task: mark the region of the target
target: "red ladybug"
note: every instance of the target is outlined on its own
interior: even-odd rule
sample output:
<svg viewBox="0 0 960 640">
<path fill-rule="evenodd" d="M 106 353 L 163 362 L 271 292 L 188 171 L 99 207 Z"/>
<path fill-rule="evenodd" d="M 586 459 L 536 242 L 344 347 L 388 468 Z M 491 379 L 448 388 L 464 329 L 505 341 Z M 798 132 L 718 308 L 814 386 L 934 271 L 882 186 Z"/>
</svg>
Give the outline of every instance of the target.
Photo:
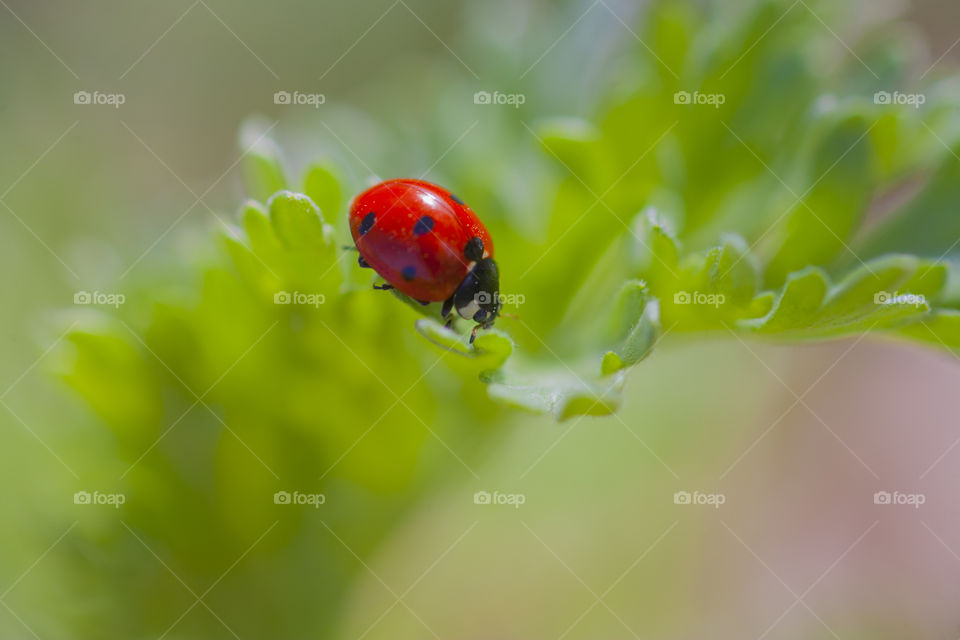
<svg viewBox="0 0 960 640">
<path fill-rule="evenodd" d="M 461 317 L 478 323 L 471 336 L 471 344 L 478 330 L 492 326 L 500 311 L 499 277 L 491 235 L 473 211 L 448 190 L 426 181 L 409 179 L 394 179 L 377 184 L 356 197 L 351 206 L 349 222 L 353 239 L 359 254 L 360 267 L 373 268 L 388 284 L 374 287 L 381 289 L 396 289 L 423 304 L 443 301 L 442 315 L 451 325 L 453 318 L 451 312 L 454 308 Z"/>
</svg>

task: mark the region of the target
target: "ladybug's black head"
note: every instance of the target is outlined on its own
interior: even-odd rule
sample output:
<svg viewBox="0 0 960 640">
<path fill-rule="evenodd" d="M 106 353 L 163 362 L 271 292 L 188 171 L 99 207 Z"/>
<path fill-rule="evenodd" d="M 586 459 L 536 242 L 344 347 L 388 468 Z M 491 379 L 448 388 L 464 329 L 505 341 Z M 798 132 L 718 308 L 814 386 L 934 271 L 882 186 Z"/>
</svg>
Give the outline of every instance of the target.
<svg viewBox="0 0 960 640">
<path fill-rule="evenodd" d="M 500 312 L 501 306 L 501 300 L 499 292 L 499 271 L 496 263 L 493 259 L 488 257 L 478 261 L 464 279 L 454 294 L 454 305 L 459 315 L 465 319 L 474 321 L 485 328 L 492 325 Z"/>
</svg>

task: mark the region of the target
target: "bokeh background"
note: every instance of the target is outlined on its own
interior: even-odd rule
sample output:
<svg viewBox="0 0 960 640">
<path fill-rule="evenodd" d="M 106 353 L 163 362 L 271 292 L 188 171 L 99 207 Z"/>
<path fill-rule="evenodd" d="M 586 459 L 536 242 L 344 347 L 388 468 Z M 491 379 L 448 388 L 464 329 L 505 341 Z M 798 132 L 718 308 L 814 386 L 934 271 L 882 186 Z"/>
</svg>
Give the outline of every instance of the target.
<svg viewBox="0 0 960 640">
<path fill-rule="evenodd" d="M 216 394 L 170 432 L 171 461 L 145 459 L 142 476 L 129 473 L 146 447 L 103 425 L 111 407 L 137 403 L 136 381 L 94 382 L 96 361 L 79 368 L 66 336 L 77 322 L 76 291 L 124 292 L 126 320 L 137 340 L 156 299 L 189 295 L 209 285 L 197 274 L 216 249 L 212 235 L 233 223 L 244 196 L 240 157 L 263 130 L 282 147 L 295 174 L 316 157 L 339 167 L 348 192 L 372 176 L 420 175 L 462 188 L 492 226 L 533 242 L 544 235 L 561 171 L 546 164 L 531 126 L 547 116 L 592 116 L 609 95 L 632 81 L 614 61 L 638 55 L 645 3 L 400 1 L 368 2 L 84 2 L 0 0 L 0 258 L 2 262 L 0 495 L 5 525 L 0 535 L 0 634 L 5 638 L 552 638 L 955 638 L 960 632 L 960 516 L 956 387 L 960 368 L 950 355 L 870 337 L 814 346 L 748 345 L 730 337 L 668 342 L 630 376 L 619 416 L 565 422 L 506 411 L 484 399 L 482 385 L 464 383 L 444 364 L 431 372 L 408 311 L 390 299 L 363 299 L 363 314 L 378 317 L 340 342 L 327 336 L 313 347 L 329 351 L 321 372 L 291 398 L 282 387 L 297 376 L 270 369 L 269 357 L 253 357 L 230 376 L 234 396 L 262 384 L 280 403 L 303 402 L 302 421 L 292 428 L 274 414 L 248 416 Z M 837 61 L 853 55 L 843 43 L 867 26 L 890 19 L 926 69 L 947 76 L 960 60 L 960 7 L 950 1 L 918 0 L 911 3 L 829 3 L 819 35 Z M 329 501 L 314 514 L 264 510 L 276 489 L 323 492 Z M 880 490 L 925 494 L 923 508 L 884 509 L 871 499 Z M 206 316 L 213 341 L 245 321 L 244 309 L 221 309 Z M 180 344 L 160 357 L 177 378 L 206 348 Z M 551 261 L 537 267 L 534 256 L 505 254 L 504 266 L 550 283 Z M 720 509 L 676 506 L 672 494 L 686 490 L 725 495 Z M 521 109 L 477 106 L 472 94 L 483 90 L 525 95 Z M 123 492 L 123 509 L 73 504 L 75 491 Z M 165 429 L 194 401 L 166 391 L 156 402 Z M 525 496 L 520 508 L 476 505 L 472 496 L 481 489 Z M 340 461 L 340 454 L 383 413 L 376 444 Z M 276 91 L 323 93 L 321 107 L 274 104 Z M 123 94 L 121 107 L 74 104 L 76 91 Z M 520 311 L 531 325 L 562 310 L 529 302 Z M 199 392 L 218 382 L 223 366 L 183 382 Z M 399 405 L 381 387 L 412 388 L 422 375 L 427 380 Z M 226 349 L 228 365 L 254 341 L 241 336 Z M 341 431 L 331 444 L 309 433 L 330 423 Z M 217 444 L 227 424 L 243 435 L 230 447 Z M 267 443 L 254 434 L 274 431 L 299 434 Z M 538 339 L 508 325 L 522 344 L 538 349 Z M 333 464 L 344 471 L 328 484 L 317 477 Z M 748 3 L 728 3 L 731 25 Z"/>
</svg>

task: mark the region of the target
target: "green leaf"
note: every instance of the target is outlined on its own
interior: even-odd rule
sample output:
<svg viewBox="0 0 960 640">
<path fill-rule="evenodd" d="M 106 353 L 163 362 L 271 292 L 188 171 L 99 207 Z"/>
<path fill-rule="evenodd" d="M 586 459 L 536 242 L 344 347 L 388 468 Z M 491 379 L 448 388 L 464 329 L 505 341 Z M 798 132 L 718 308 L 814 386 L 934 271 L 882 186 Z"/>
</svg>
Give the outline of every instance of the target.
<svg viewBox="0 0 960 640">
<path fill-rule="evenodd" d="M 728 303 L 741 307 L 749 305 L 757 293 L 760 283 L 760 275 L 753 256 L 749 252 L 749 248 L 743 238 L 736 234 L 726 234 L 722 245 L 709 251 L 704 264 L 702 276 L 705 288 L 708 292 L 723 294 Z"/>
<path fill-rule="evenodd" d="M 317 163 L 310 166 L 304 180 L 304 192 L 318 207 L 322 215 L 330 219 L 339 219 L 343 202 L 343 196 L 340 178 L 335 168 L 331 165 Z"/>
<path fill-rule="evenodd" d="M 630 239 L 633 245 L 632 260 L 637 269 L 654 288 L 654 292 L 661 296 L 663 292 L 675 290 L 678 280 L 679 243 L 670 223 L 657 209 L 647 208 L 635 219 Z"/>
<path fill-rule="evenodd" d="M 946 280 L 946 266 L 907 256 L 889 256 L 874 261 L 853 272 L 838 284 L 831 285 L 828 275 L 820 269 L 813 267 L 791 274 L 767 315 L 757 319 L 742 320 L 737 324 L 742 328 L 768 335 L 779 334 L 788 339 L 827 338 L 858 332 L 897 327 L 926 316 L 930 310 L 931 301 L 938 295 Z"/>
<path fill-rule="evenodd" d="M 416 321 L 415 325 L 417 329 L 425 338 L 439 347 L 466 357 L 474 357 L 476 353 L 472 346 L 468 344 L 465 338 L 451 329 L 446 327 L 440 323 L 430 319 L 421 319 Z"/>
<path fill-rule="evenodd" d="M 744 320 L 739 323 L 740 327 L 766 333 L 776 333 L 793 331 L 813 326 L 814 320 L 825 299 L 829 286 L 826 275 L 822 270 L 812 267 L 790 275 L 768 314 L 762 318 L 754 320 Z"/>
<path fill-rule="evenodd" d="M 479 333 L 472 347 L 465 336 L 446 328 L 432 319 L 425 318 L 416 321 L 416 328 L 425 338 L 440 348 L 460 356 L 466 364 L 457 368 L 462 369 L 466 366 L 488 383 L 488 394 L 492 399 L 516 408 L 539 413 L 552 413 L 560 421 L 579 415 L 605 415 L 617 409 L 621 400 L 622 376 L 615 376 L 611 382 L 589 382 L 561 364 L 550 366 L 533 363 L 526 359 L 511 358 L 514 350 L 513 342 L 502 332 L 494 330 Z"/>
<path fill-rule="evenodd" d="M 636 364 L 649 355 L 658 337 L 660 329 L 658 300 L 650 297 L 646 285 L 639 281 L 633 280 L 624 284 L 611 319 L 615 328 L 613 333 L 616 346 L 604 354 L 601 364 L 601 374 L 606 376 Z"/>
<path fill-rule="evenodd" d="M 260 203 L 249 199 L 241 209 L 240 215 L 245 233 L 252 249 L 259 254 L 270 254 L 275 252 L 281 247 L 273 230 L 268 212 Z"/>
<path fill-rule="evenodd" d="M 577 416 L 599 416 L 611 414 L 619 407 L 621 399 L 620 394 L 623 382 L 622 374 L 615 374 L 615 382 L 604 385 L 588 383 L 572 375 L 565 375 L 554 370 L 544 371 L 532 370 L 522 374 L 516 374 L 510 378 L 509 382 L 502 381 L 492 382 L 488 388 L 489 395 L 494 399 L 512 407 L 536 413 L 552 413 L 559 422 Z"/>
<path fill-rule="evenodd" d="M 68 336 L 74 352 L 60 365 L 62 377 L 75 389 L 84 396 L 125 447 L 147 447 L 161 432 L 163 399 L 156 386 L 157 380 L 150 368 L 144 365 L 133 336 L 129 334 L 125 336 L 119 328 L 108 322 L 100 322 L 99 326 L 77 329 Z"/>
<path fill-rule="evenodd" d="M 471 360 L 470 367 L 480 374 L 487 376 L 504 364 L 514 351 L 513 341 L 504 333 L 496 330 L 487 330 L 479 333 L 471 346 L 467 337 L 447 328 L 442 324 L 430 318 L 423 318 L 415 322 L 416 329 L 422 336 L 440 348 Z"/>
<path fill-rule="evenodd" d="M 308 196 L 284 191 L 273 195 L 268 202 L 270 220 L 275 233 L 282 243 L 291 248 L 300 249 L 318 249 L 328 244 L 328 234 L 319 210 Z"/>
<path fill-rule="evenodd" d="M 609 314 L 603 321 L 604 327 L 598 330 L 601 342 L 614 345 L 613 350 L 598 349 L 597 356 L 601 355 L 599 371 L 584 368 L 580 373 L 554 353 L 552 362 L 536 361 L 528 357 L 514 355 L 514 343 L 504 334 L 497 331 L 481 331 L 471 349 L 466 336 L 451 330 L 430 318 L 419 319 L 415 324 L 419 332 L 438 347 L 474 361 L 473 367 L 488 384 L 490 398 L 513 407 L 540 413 L 552 413 L 559 421 L 581 415 L 605 415 L 616 410 L 622 400 L 623 370 L 640 362 L 650 353 L 659 334 L 658 305 L 642 282 L 632 281 L 624 284 Z"/>
</svg>

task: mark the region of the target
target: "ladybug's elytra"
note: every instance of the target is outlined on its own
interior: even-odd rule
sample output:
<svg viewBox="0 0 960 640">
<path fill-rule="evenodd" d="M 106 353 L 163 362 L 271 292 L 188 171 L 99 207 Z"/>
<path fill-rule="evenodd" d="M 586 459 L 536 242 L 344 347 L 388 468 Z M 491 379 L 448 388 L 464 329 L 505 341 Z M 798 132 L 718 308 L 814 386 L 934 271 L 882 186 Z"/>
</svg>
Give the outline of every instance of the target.
<svg viewBox="0 0 960 640">
<path fill-rule="evenodd" d="M 392 179 L 378 184 L 358 195 L 350 206 L 349 223 L 353 239 L 359 254 L 359 266 L 374 269 L 388 284 L 375 288 L 397 290 L 424 304 L 443 301 L 442 315 L 450 326 L 453 319 L 451 312 L 454 308 L 461 317 L 477 323 L 470 338 L 471 344 L 478 330 L 491 327 L 500 312 L 499 275 L 490 234 L 473 211 L 450 191 L 426 181 L 410 179 Z"/>
</svg>

